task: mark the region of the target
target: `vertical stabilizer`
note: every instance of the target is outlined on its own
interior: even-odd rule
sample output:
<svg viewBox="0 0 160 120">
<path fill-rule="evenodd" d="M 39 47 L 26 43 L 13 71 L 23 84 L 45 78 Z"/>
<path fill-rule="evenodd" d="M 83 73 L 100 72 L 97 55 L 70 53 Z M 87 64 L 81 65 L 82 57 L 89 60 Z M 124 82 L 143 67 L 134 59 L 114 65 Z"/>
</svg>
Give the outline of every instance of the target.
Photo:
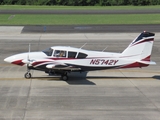
<svg viewBox="0 0 160 120">
<path fill-rule="evenodd" d="M 143 32 L 131 42 L 129 46 L 121 53 L 121 57 L 127 57 L 129 59 L 141 60 L 146 61 L 150 61 L 151 51 L 152 53 L 152 48 L 154 40 L 154 38 L 155 34 L 153 33 L 147 32 L 145 31 Z"/>
</svg>

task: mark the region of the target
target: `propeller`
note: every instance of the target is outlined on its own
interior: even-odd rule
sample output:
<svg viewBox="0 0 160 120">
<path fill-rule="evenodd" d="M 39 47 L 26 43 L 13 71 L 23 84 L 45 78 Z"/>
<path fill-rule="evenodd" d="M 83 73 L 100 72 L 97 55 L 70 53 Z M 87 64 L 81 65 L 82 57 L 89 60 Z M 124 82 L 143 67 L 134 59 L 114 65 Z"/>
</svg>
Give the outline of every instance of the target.
<svg viewBox="0 0 160 120">
<path fill-rule="evenodd" d="M 27 68 L 29 66 L 30 62 L 30 55 L 29 57 L 30 51 L 30 44 L 29 42 L 28 50 L 27 63 Z"/>
<path fill-rule="evenodd" d="M 30 63 L 29 55 L 30 53 L 30 42 L 29 44 L 29 47 L 27 59 Z"/>
<path fill-rule="evenodd" d="M 27 65 L 27 74 L 26 72 L 24 76 L 26 76 L 24 77 L 28 79 L 32 77 L 32 75 L 31 75 L 29 66 L 31 61 L 30 58 L 29 53 L 30 55 L 30 42 L 29 44 L 29 48 L 27 58 L 28 59 L 24 60 L 24 63 L 28 64 Z"/>
<path fill-rule="evenodd" d="M 28 50 L 27 61 L 27 69 L 29 69 L 30 60 L 29 55 L 31 51 L 31 46 L 29 42 L 28 46 Z"/>
<path fill-rule="evenodd" d="M 22 61 L 23 63 L 27 64 L 28 67 L 29 65 L 31 60 L 30 59 L 30 55 L 29 57 L 30 53 L 30 42 L 29 44 L 28 53 L 27 58 Z"/>
</svg>

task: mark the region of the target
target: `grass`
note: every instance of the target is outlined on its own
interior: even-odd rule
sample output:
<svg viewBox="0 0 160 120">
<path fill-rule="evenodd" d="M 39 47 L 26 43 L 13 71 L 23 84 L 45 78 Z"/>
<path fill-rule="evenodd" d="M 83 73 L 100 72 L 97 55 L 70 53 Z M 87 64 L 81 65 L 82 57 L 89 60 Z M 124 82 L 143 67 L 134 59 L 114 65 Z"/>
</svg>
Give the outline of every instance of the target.
<svg viewBox="0 0 160 120">
<path fill-rule="evenodd" d="M 43 15 L 45 14 L 39 15 L 32 15 L 34 14 L 28 15 L 29 14 L 21 15 L 23 14 L 18 14 L 13 17 L 10 16 L 12 15 L 6 14 L 0 14 L 0 25 L 77 25 L 79 24 L 83 25 L 90 24 L 94 25 L 95 24 L 160 24 L 160 14 L 121 14 L 103 15 Z"/>
<path fill-rule="evenodd" d="M 10 9 L 15 10 L 42 10 L 40 9 L 47 10 L 137 10 L 141 9 L 141 10 L 145 9 L 143 10 L 148 9 L 160 9 L 160 5 L 152 6 L 38 6 L 22 5 L 0 5 L 0 10 L 4 10 L 2 9 L 8 10 L 12 10 Z"/>
<path fill-rule="evenodd" d="M 14 16 L 12 16 L 8 14 L 0 14 L 0 25 L 65 25 L 90 24 L 94 25 L 95 24 L 160 24 L 160 14 L 121 14 L 93 15 L 85 14 L 87 15 L 62 15 L 64 14 L 57 15 L 47 14 L 49 15 L 41 14 L 43 15 L 35 14 L 17 14 Z M 0 10 L 135 10 L 156 9 L 160 9 L 160 5 L 156 6 L 104 6 L 106 7 L 100 6 L 53 6 L 35 6 L 23 5 L 0 5 Z"/>
</svg>

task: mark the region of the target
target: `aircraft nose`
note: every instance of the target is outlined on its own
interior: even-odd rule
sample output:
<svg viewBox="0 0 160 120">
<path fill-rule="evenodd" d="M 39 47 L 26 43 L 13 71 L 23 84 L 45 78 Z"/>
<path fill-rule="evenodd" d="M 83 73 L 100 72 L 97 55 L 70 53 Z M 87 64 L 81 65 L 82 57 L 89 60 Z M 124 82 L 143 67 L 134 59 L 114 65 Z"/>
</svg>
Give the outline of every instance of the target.
<svg viewBox="0 0 160 120">
<path fill-rule="evenodd" d="M 12 56 L 5 58 L 4 61 L 12 64 L 23 66 L 24 64 L 22 61 L 22 59 L 17 59 L 16 56 Z"/>
<path fill-rule="evenodd" d="M 10 63 L 14 60 L 13 59 L 12 57 L 8 57 L 3 60 L 6 62 Z"/>
</svg>

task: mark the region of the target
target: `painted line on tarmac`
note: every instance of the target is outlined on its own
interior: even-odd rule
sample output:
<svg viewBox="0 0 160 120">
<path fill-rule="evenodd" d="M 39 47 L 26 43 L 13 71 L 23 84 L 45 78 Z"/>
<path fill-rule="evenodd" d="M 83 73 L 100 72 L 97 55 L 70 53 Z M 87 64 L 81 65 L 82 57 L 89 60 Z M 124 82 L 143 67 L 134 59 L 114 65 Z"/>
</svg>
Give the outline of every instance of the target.
<svg viewBox="0 0 160 120">
<path fill-rule="evenodd" d="M 12 64 L 9 64 L 5 63 L 7 64 L 3 63 L 5 64 L 0 64 L 0 66 L 4 66 L 8 67 L 15 66 L 16 68 L 16 66 Z"/>
<path fill-rule="evenodd" d="M 0 80 L 31 80 L 31 79 L 19 78 L 0 78 Z"/>
</svg>

